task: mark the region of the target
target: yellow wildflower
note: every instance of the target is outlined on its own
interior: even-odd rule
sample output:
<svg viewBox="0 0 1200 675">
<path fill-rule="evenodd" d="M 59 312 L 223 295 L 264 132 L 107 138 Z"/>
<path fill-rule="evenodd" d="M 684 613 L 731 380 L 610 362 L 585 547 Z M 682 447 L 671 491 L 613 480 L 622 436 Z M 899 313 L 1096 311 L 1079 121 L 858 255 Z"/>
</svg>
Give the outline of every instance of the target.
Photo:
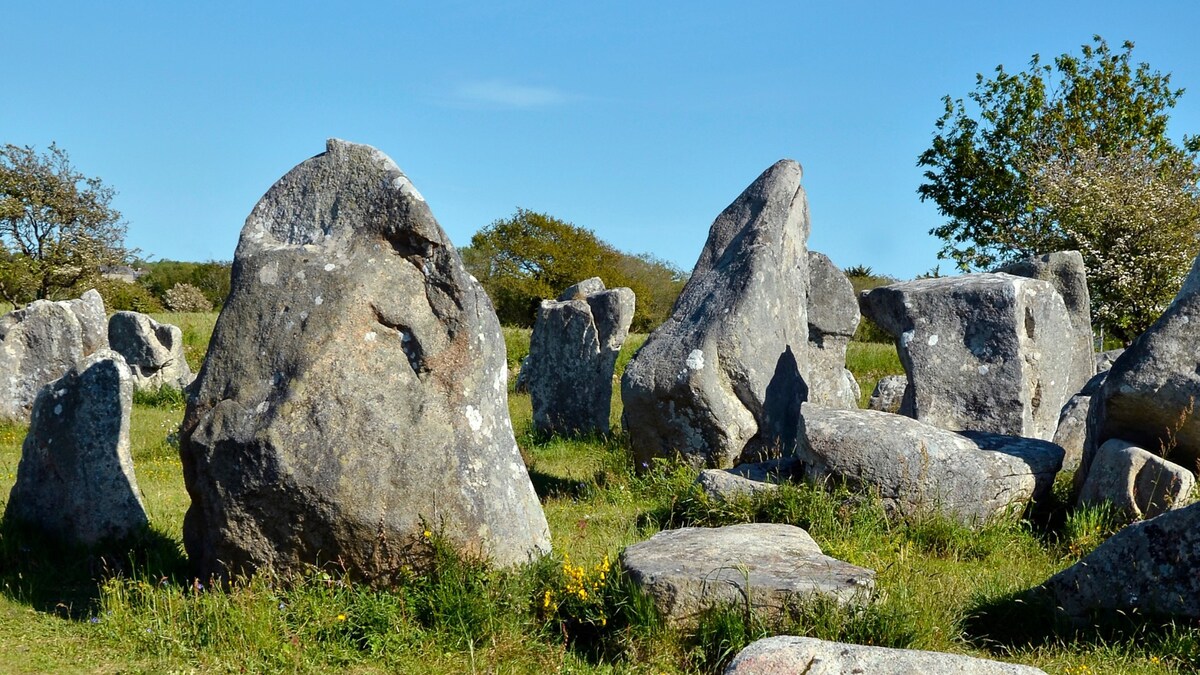
<svg viewBox="0 0 1200 675">
<path fill-rule="evenodd" d="M 336 618 L 337 622 L 342 622 L 346 621 L 347 617 L 344 613 L 339 613 Z"/>
</svg>

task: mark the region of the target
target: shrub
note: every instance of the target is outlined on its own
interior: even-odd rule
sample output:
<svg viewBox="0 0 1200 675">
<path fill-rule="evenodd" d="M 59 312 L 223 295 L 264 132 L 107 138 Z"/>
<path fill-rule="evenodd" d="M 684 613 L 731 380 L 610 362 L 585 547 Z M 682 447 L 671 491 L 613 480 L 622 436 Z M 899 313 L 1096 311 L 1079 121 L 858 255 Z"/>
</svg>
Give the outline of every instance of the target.
<svg viewBox="0 0 1200 675">
<path fill-rule="evenodd" d="M 176 284 L 164 293 L 164 303 L 167 309 L 174 312 L 208 312 L 212 310 L 212 304 L 200 289 L 188 283 L 184 282 Z"/>
<path fill-rule="evenodd" d="M 146 313 L 161 312 L 163 307 L 156 297 L 141 285 L 134 283 L 128 283 L 116 280 L 105 280 L 96 285 L 96 290 L 102 295 L 107 311 L 135 311 Z"/>
</svg>

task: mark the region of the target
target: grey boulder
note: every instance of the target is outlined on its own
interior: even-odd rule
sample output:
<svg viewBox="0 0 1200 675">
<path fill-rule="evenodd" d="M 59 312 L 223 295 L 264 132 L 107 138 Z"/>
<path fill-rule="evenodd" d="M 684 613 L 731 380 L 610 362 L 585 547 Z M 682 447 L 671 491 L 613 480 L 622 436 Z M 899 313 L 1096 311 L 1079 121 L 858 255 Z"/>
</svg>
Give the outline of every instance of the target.
<svg viewBox="0 0 1200 675">
<path fill-rule="evenodd" d="M 57 303 L 66 307 L 73 313 L 80 324 L 83 356 L 88 356 L 99 350 L 109 348 L 107 333 L 108 329 L 108 321 L 103 299 L 99 292 L 94 289 L 90 289 L 82 294 L 80 298 L 63 301 Z"/>
<path fill-rule="evenodd" d="M 805 403 L 802 408 L 802 429 L 795 453 L 803 476 L 812 482 L 844 481 L 852 487 L 876 491 L 889 512 L 905 517 L 937 513 L 969 526 L 978 526 L 1014 510 L 1019 513 L 1029 501 L 1047 494 L 1061 465 L 1063 451 L 1046 441 L 979 432 L 952 433 L 906 417 L 872 410 L 829 410 Z"/>
<path fill-rule="evenodd" d="M 108 321 L 108 341 L 112 349 L 121 354 L 129 365 L 136 389 L 157 389 L 164 385 L 180 389 L 190 384 L 194 377 L 184 355 L 182 330 L 178 327 L 170 324 L 162 324 L 145 314 L 131 311 L 118 311 Z"/>
<path fill-rule="evenodd" d="M 622 382 L 623 420 L 637 462 L 646 463 L 656 457 L 675 457 L 677 453 L 691 465 L 714 468 L 729 467 L 750 445 L 779 453 L 795 443 L 783 435 L 794 423 L 799 404 L 808 397 L 798 362 L 808 340 L 807 298 L 809 277 L 806 243 L 809 232 L 809 217 L 799 163 L 785 159 L 770 167 L 715 219 L 700 257 L 668 320 L 652 333 L 626 369 Z"/>
<path fill-rule="evenodd" d="M 778 487 L 778 483 L 752 479 L 725 469 L 704 469 L 697 478 L 697 484 L 709 498 L 718 501 L 727 501 L 742 497 L 752 496 L 759 493 L 775 491 Z"/>
<path fill-rule="evenodd" d="M 531 396 L 534 427 L 542 433 L 609 433 L 614 367 L 634 315 L 635 299 L 633 291 L 627 288 L 606 289 L 600 278 L 593 278 L 570 287 L 555 301 L 542 301 L 531 337 L 529 357 L 521 369 L 521 377 Z"/>
<path fill-rule="evenodd" d="M 1119 439 L 1109 439 L 1097 450 L 1078 497 L 1078 503 L 1085 505 L 1094 505 L 1109 501 L 1128 519 L 1150 518 L 1184 505 L 1196 482 L 1193 474 L 1183 467 Z"/>
<path fill-rule="evenodd" d="M 994 271 L 1050 282 L 1063 298 L 1071 322 L 1072 360 L 1068 385 L 1071 391 L 1078 391 L 1096 371 L 1096 362 L 1093 345 L 1090 296 L 1087 284 L 1086 267 L 1081 253 L 1077 251 L 1062 251 L 1033 257 L 1004 266 Z"/>
<path fill-rule="evenodd" d="M 391 159 L 373 147 L 330 139 L 325 152 L 298 165 L 272 186 L 248 216 L 234 258 L 231 291 L 218 319 L 201 373 L 191 387 L 180 437 L 184 477 L 192 501 L 183 525 L 184 545 L 200 576 L 234 574 L 261 568 L 296 574 L 311 564 L 337 564 L 353 576 L 386 584 L 406 560 L 406 550 L 420 557 L 426 530 L 438 532 L 465 554 L 486 556 L 499 567 L 522 563 L 550 549 L 548 526 L 516 444 L 508 412 L 505 344 L 492 306 L 481 286 L 469 274 L 421 195 Z"/>
<path fill-rule="evenodd" d="M 852 284 L 842 271 L 823 253 L 808 251 L 809 284 L 807 300 L 808 340 L 800 364 L 801 374 L 808 386 L 808 401 L 827 407 L 857 408 L 860 394 L 858 383 L 846 367 L 846 349 L 860 321 L 860 312 Z"/>
<path fill-rule="evenodd" d="M 1086 439 L 1087 418 L 1091 400 L 1091 396 L 1081 395 L 1075 395 L 1064 405 L 1060 413 L 1058 425 L 1052 440 L 1064 450 L 1063 471 L 1069 471 L 1077 469 L 1081 460 Z"/>
<path fill-rule="evenodd" d="M 1119 356 L 1125 352 L 1124 348 L 1115 349 L 1099 352 L 1095 355 L 1096 369 L 1096 373 L 1104 372 L 1110 370 L 1113 364 Z"/>
<path fill-rule="evenodd" d="M 868 409 L 896 414 L 900 413 L 908 383 L 908 378 L 903 375 L 890 375 L 882 378 L 878 381 L 868 401 Z"/>
<path fill-rule="evenodd" d="M 4 516 L 27 524 L 63 543 L 87 546 L 135 535 L 149 523 L 141 500 L 131 457 L 129 432 L 133 385 L 130 372 L 120 355 L 107 350 L 99 350 L 40 391 L 33 408 L 30 428 L 24 442 L 16 479 Z"/>
<path fill-rule="evenodd" d="M 755 641 L 741 651 L 724 671 L 725 675 L 841 675 L 853 673 L 872 675 L 908 675 L 918 673 L 925 675 L 1045 675 L 1044 671 L 1036 668 L 960 655 L 928 651 L 867 646 L 827 641 L 809 637 L 775 636 Z"/>
<path fill-rule="evenodd" d="M 0 316 L 0 419 L 24 423 L 29 421 L 34 402 L 42 387 L 66 374 L 69 370 L 79 364 L 83 356 L 83 330 L 74 311 L 67 304 L 38 300 L 22 308 Z"/>
<path fill-rule="evenodd" d="M 621 566 L 633 582 L 652 598 L 655 605 L 670 624 L 679 625 L 692 622 L 704 611 L 717 606 L 731 604 L 750 607 L 767 615 L 777 615 L 790 605 L 808 600 L 815 596 L 845 605 L 865 604 L 874 589 L 874 571 L 828 557 L 803 529 L 791 525 L 756 523 L 713 528 L 686 528 L 659 532 L 646 541 L 626 547 L 621 556 Z"/>
<path fill-rule="evenodd" d="M 1094 614 L 1114 613 L 1194 619 L 1200 619 L 1200 604 L 1196 600 L 1200 595 L 1200 504 L 1194 504 L 1150 519 L 1134 523 L 1122 529 L 1073 566 L 1055 575 L 1030 594 L 1046 598 L 1068 617 L 1080 622 L 1090 621 Z"/>
<path fill-rule="evenodd" d="M 1075 341 L 1062 339 L 1075 333 L 1062 298 L 1051 283 L 997 272 L 915 280 L 864 291 L 860 299 L 863 312 L 896 338 L 900 358 L 908 377 L 908 388 L 901 413 L 948 430 L 976 430 L 1049 440 L 1053 437 L 1061 408 L 1074 393 Z"/>
</svg>

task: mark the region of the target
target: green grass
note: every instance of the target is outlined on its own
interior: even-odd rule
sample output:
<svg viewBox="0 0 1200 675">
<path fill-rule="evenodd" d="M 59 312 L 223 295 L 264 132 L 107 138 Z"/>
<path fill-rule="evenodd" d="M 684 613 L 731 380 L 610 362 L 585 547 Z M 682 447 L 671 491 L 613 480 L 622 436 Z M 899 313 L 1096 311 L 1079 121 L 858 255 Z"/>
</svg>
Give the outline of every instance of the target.
<svg viewBox="0 0 1200 675">
<path fill-rule="evenodd" d="M 183 412 L 179 400 L 166 392 L 139 394 L 133 411 L 132 447 L 138 480 L 151 519 L 152 531 L 118 555 L 56 550 L 8 523 L 0 531 L 0 672 L 539 672 L 628 673 L 718 672 L 731 656 L 755 638 L 778 633 L 803 634 L 846 641 L 956 652 L 1037 665 L 1050 673 L 1116 672 L 1153 673 L 1191 672 L 1200 665 L 1200 631 L 1191 625 L 1142 623 L 1099 631 L 1074 632 L 1049 624 L 1041 607 L 1022 604 L 1020 594 L 1097 546 L 1115 528 L 1110 515 L 1096 510 L 1068 513 L 1059 504 L 1027 522 L 995 523 L 976 533 L 941 519 L 890 520 L 873 497 L 836 487 L 787 485 L 775 492 L 726 502 L 711 501 L 693 486 L 694 471 L 662 464 L 641 475 L 634 472 L 621 434 L 581 439 L 539 438 L 532 433 L 528 395 L 510 395 L 514 429 L 551 527 L 555 554 L 522 568 L 502 572 L 453 552 L 434 531 L 426 541 L 432 563 L 399 575 L 397 586 L 385 590 L 352 583 L 332 568 L 285 583 L 266 574 L 238 581 L 225 591 L 202 588 L 188 574 L 181 543 L 181 520 L 189 502 L 182 481 L 175 433 Z M 864 609 L 852 611 L 821 603 L 800 603 L 772 620 L 735 607 L 715 609 L 689 630 L 664 627 L 647 600 L 614 571 L 621 548 L 668 527 L 755 522 L 789 522 L 806 528 L 829 555 L 877 570 L 878 593 Z M 851 344 L 850 364 L 862 385 L 898 369 L 894 348 Z M 0 501 L 14 481 L 24 428 L 0 425 Z M 190 346 L 202 353 L 213 318 L 175 315 L 173 323 L 191 325 Z M 644 336 L 634 336 L 618 361 L 621 369 Z M 505 331 L 518 354 L 529 333 Z M 1062 476 L 1056 494 L 1061 496 L 1069 477 Z M 613 421 L 619 420 L 620 402 L 615 399 Z"/>
</svg>

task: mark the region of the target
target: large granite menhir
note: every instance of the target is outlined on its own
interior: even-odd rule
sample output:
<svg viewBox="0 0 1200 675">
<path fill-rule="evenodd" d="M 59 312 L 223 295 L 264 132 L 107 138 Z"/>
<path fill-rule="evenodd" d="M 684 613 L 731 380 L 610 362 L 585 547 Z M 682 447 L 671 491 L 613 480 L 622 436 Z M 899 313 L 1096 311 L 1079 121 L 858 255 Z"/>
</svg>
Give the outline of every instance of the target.
<svg viewBox="0 0 1200 675">
<path fill-rule="evenodd" d="M 231 292 L 217 322 L 202 371 L 193 385 L 181 431 L 181 456 L 191 504 L 184 521 L 184 544 L 200 575 L 225 575 L 269 567 L 286 574 L 316 563 L 342 564 L 355 577 L 387 581 L 399 564 L 401 553 L 428 529 L 437 530 L 463 551 L 488 556 L 498 566 L 516 565 L 550 549 L 547 524 L 515 442 L 507 407 L 505 347 L 497 318 L 481 286 L 465 270 L 458 255 L 413 184 L 386 155 L 368 146 L 330 139 L 326 152 L 298 165 L 271 187 L 248 217 L 235 254 Z"/>
<path fill-rule="evenodd" d="M 130 451 L 130 419 L 133 387 L 130 371 L 119 354 L 101 349 L 40 390 L 33 408 L 30 428 L 24 442 L 16 479 L 4 515 L 34 527 L 42 534 L 66 544 L 88 546 L 137 534 L 149 523 L 141 501 Z"/>
<path fill-rule="evenodd" d="M 1001 273 L 987 273 L 909 281 L 873 289 L 859 297 L 863 313 L 894 336 L 909 381 L 900 413 L 944 429 L 982 431 L 1050 440 L 1054 435 L 1062 406 L 1074 392 L 1075 332 L 1062 297 L 1049 282 Z"/>
<path fill-rule="evenodd" d="M 634 315 L 635 299 L 633 291 L 627 287 L 606 290 L 601 278 L 594 277 L 567 288 L 556 301 L 545 300 L 540 305 L 531 338 L 529 355 L 522 372 L 524 382 L 531 396 L 535 428 L 544 433 L 608 433 L 615 363 Z"/>
<path fill-rule="evenodd" d="M 748 448 L 773 449 L 776 456 L 795 443 L 783 434 L 794 427 L 800 403 L 807 399 L 807 388 L 797 363 L 808 343 L 807 299 L 809 279 L 807 245 L 809 218 L 800 164 L 784 159 L 770 167 L 715 219 L 695 268 L 666 322 L 652 333 L 627 368 L 622 381 L 623 419 L 638 463 L 657 457 L 673 457 L 678 453 L 689 464 L 718 468 L 730 466 Z"/>
</svg>

